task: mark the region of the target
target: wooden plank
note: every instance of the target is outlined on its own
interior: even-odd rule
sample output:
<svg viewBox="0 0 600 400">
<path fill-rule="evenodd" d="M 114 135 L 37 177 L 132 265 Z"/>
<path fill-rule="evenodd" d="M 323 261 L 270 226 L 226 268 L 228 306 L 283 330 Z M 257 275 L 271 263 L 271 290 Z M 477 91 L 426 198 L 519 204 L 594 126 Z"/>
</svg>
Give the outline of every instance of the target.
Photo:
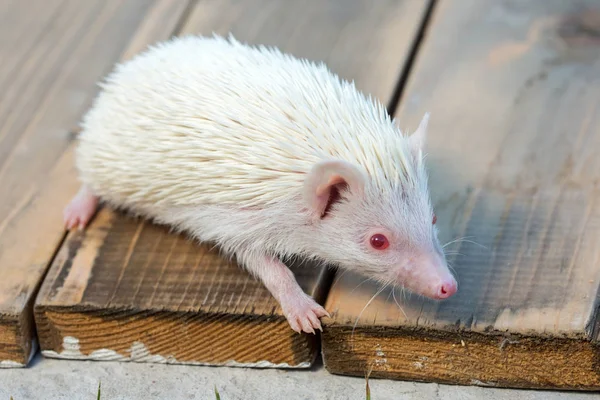
<svg viewBox="0 0 600 400">
<path fill-rule="evenodd" d="M 263 285 L 236 265 L 224 260 L 206 246 L 192 243 L 183 236 L 171 234 L 164 228 L 103 210 L 85 233 L 71 234 L 58 254 L 41 291 L 36 307 L 36 318 L 43 354 L 53 357 L 105 360 L 110 359 L 175 363 L 309 368 L 317 355 L 318 341 L 314 335 L 299 335 L 291 330 L 278 305 Z M 253 0 L 249 1 L 202 1 L 193 9 L 181 34 L 217 32 L 224 35 L 232 32 L 239 40 L 255 44 L 275 45 L 298 56 L 326 61 L 331 67 L 366 90 L 388 100 L 392 98 L 396 82 L 401 72 L 425 9 L 425 2 L 383 1 L 372 4 L 366 0 L 309 1 L 305 3 Z M 328 287 L 327 270 L 297 264 L 293 269 L 303 289 L 321 302 Z"/>
<path fill-rule="evenodd" d="M 359 278 L 346 273 L 332 288 L 326 306 L 333 318 L 324 322 L 323 347 L 325 364 L 331 372 L 364 376 L 366 369 L 373 368 L 372 376 L 477 385 L 594 390 L 600 388 L 600 372 L 598 338 L 598 289 L 600 282 L 600 205 L 599 196 L 600 160 L 596 154 L 600 144 L 600 3 L 596 1 L 552 1 L 439 0 L 430 27 L 397 114 L 402 125 L 416 127 L 424 111 L 432 111 L 427 147 L 431 176 L 430 183 L 443 243 L 464 236 L 470 241 L 457 242 L 447 248 L 459 280 L 459 294 L 445 302 L 435 302 L 412 296 L 406 300 L 397 290 L 395 296 L 403 310 L 394 301 L 394 293 L 385 290 L 359 315 L 378 288 L 361 282 Z"/>
<path fill-rule="evenodd" d="M 61 220 L 61 208 L 76 189 L 74 180 L 64 180 L 56 173 L 67 173 L 60 160 L 73 138 L 69 130 L 92 101 L 98 79 L 107 73 L 151 4 L 145 0 L 137 0 L 128 2 L 96 0 L 84 2 L 45 0 L 32 0 L 25 2 L 1 2 L 0 7 L 0 91 L 2 97 L 0 103 L 0 186 L 2 190 L 0 203 L 0 366 L 17 366 L 25 364 L 34 350 L 33 301 L 41 279 L 58 244 L 64 236 Z"/>
</svg>

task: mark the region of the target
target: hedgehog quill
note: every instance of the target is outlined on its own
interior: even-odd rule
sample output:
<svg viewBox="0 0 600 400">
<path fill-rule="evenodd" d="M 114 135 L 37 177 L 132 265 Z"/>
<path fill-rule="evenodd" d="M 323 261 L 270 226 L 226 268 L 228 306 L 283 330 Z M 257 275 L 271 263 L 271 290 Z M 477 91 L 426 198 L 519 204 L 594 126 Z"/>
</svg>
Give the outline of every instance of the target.
<svg viewBox="0 0 600 400">
<path fill-rule="evenodd" d="M 414 134 L 404 136 L 381 104 L 357 90 L 354 84 L 341 79 L 324 65 L 293 57 L 275 48 L 242 44 L 234 38 L 189 36 L 158 43 L 127 62 L 118 65 L 101 84 L 101 90 L 81 124 L 76 163 L 82 186 L 64 211 L 66 229 L 85 228 L 101 201 L 187 233 L 201 242 L 215 242 L 223 253 L 233 257 L 263 283 L 280 305 L 293 331 L 314 333 L 328 312 L 302 290 L 287 266 L 280 260 L 286 256 L 301 256 L 358 273 L 386 284 L 392 283 L 433 299 L 447 299 L 457 291 L 457 284 L 449 269 L 437 236 L 436 219 L 431 203 L 422 152 L 429 117 L 426 114 Z"/>
</svg>

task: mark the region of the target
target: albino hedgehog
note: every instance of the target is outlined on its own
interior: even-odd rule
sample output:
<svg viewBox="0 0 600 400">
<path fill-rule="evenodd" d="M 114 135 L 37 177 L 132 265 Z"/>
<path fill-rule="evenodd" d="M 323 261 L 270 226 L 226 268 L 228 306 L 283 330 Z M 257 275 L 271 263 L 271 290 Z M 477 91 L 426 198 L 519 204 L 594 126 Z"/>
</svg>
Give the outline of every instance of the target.
<svg viewBox="0 0 600 400">
<path fill-rule="evenodd" d="M 159 44 L 117 67 L 102 85 L 102 90 L 83 120 L 76 160 L 82 183 L 81 189 L 64 211 L 66 228 L 84 228 L 94 213 L 99 200 L 182 230 L 201 241 L 216 243 L 224 253 L 234 257 L 264 283 L 280 305 L 292 329 L 309 333 L 321 328 L 320 318 L 328 313 L 299 287 L 291 271 L 279 259 L 285 256 L 301 256 L 357 272 L 381 282 L 394 284 L 431 298 L 443 299 L 455 294 L 458 285 L 447 267 L 444 253 L 438 241 L 422 153 L 428 118 L 427 114 L 414 134 L 404 137 L 381 104 L 360 93 L 353 84 L 342 80 L 323 65 L 295 58 L 274 48 L 247 46 L 231 38 L 187 36 Z"/>
</svg>

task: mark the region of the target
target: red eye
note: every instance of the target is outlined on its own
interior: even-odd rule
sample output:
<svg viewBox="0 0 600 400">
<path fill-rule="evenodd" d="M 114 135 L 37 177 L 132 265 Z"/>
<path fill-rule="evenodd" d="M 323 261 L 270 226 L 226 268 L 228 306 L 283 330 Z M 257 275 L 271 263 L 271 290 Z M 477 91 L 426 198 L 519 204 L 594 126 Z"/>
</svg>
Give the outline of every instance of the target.
<svg viewBox="0 0 600 400">
<path fill-rule="evenodd" d="M 434 213 L 433 217 L 432 224 L 435 225 L 437 221 L 437 217 Z"/>
<path fill-rule="evenodd" d="M 370 242 L 372 247 L 378 250 L 382 250 L 386 249 L 389 245 L 388 239 L 383 235 L 381 234 L 375 234 L 370 238 Z"/>
</svg>

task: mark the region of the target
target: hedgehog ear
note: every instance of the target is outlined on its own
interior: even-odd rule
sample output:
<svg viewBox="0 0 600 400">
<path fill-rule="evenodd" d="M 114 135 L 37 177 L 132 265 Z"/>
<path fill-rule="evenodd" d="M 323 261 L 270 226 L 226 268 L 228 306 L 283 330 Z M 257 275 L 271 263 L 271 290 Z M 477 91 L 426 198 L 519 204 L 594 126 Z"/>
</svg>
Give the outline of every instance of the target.
<svg viewBox="0 0 600 400">
<path fill-rule="evenodd" d="M 430 114 L 429 113 L 425 113 L 417 129 L 408 139 L 411 150 L 416 156 L 422 151 L 425 144 Z"/>
<path fill-rule="evenodd" d="M 348 189 L 355 195 L 362 195 L 365 184 L 365 178 L 359 169 L 350 163 L 340 160 L 329 160 L 316 163 L 305 179 L 304 188 L 304 196 L 309 208 L 317 220 L 325 217 L 328 211 L 334 203 L 340 200 L 339 194 L 341 190 Z"/>
</svg>

